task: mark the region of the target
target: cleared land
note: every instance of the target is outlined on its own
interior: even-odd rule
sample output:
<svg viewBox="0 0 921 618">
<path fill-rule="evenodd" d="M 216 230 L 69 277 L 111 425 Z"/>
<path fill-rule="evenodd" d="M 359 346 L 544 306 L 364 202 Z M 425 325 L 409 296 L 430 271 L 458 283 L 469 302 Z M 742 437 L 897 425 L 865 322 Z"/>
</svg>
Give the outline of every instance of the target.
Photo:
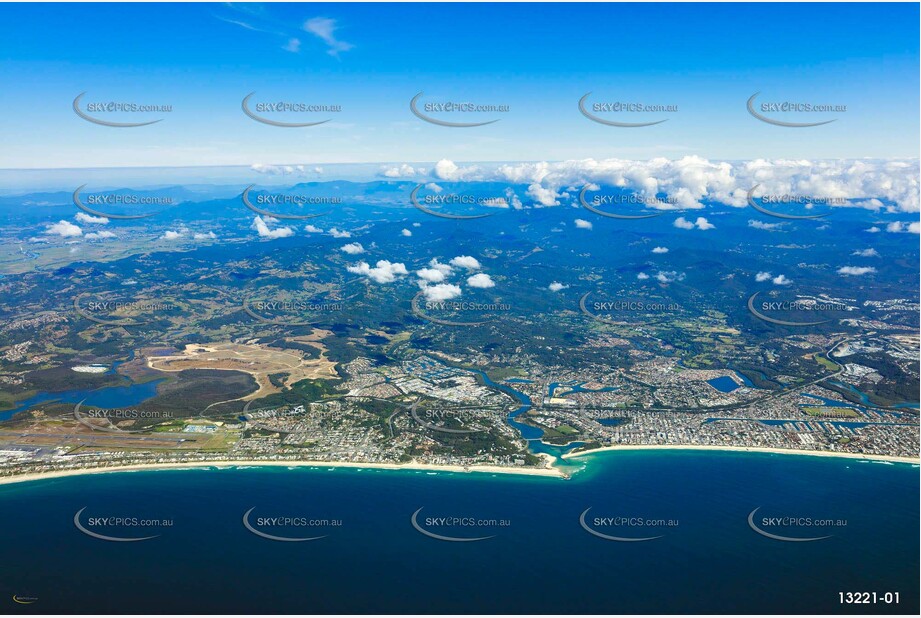
<svg viewBox="0 0 921 618">
<path fill-rule="evenodd" d="M 200 344 L 187 345 L 180 354 L 147 358 L 148 367 L 159 371 L 176 372 L 192 369 L 228 370 L 246 372 L 253 376 L 259 387 L 256 391 L 239 399 L 246 400 L 257 399 L 281 391 L 281 387 L 274 385 L 268 376 L 274 374 L 285 373 L 289 375 L 288 383 L 292 384 L 305 379 L 330 379 L 338 377 L 335 371 L 335 364 L 327 358 L 326 350 L 319 341 L 311 340 L 311 344 L 322 349 L 318 359 L 306 359 L 298 350 L 280 350 L 257 345 L 228 343 Z"/>
</svg>

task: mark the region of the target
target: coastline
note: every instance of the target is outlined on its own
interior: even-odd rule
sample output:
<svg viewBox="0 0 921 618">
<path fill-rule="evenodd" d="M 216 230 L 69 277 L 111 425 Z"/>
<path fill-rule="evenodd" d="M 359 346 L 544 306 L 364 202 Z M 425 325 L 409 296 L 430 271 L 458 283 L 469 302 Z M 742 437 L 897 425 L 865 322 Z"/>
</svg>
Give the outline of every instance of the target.
<svg viewBox="0 0 921 618">
<path fill-rule="evenodd" d="M 567 478 L 566 474 L 550 466 L 549 459 L 545 468 L 512 468 L 497 466 L 473 466 L 469 467 L 431 464 L 399 464 L 346 462 L 255 460 L 215 460 L 209 461 L 179 462 L 97 467 L 55 471 L 44 473 L 30 473 L 0 477 L 0 485 L 95 474 L 148 471 L 219 468 L 293 467 L 375 469 L 439 472 L 504 474 L 549 477 L 561 479 Z"/>
<path fill-rule="evenodd" d="M 798 450 L 761 447 L 718 446 L 702 445 L 621 445 L 617 446 L 604 447 L 562 455 L 562 459 L 574 459 L 603 452 L 657 450 L 668 450 L 675 451 L 686 450 L 717 451 L 795 455 L 821 457 L 827 457 L 910 464 L 921 465 L 921 459 L 915 458 L 854 453 L 843 453 L 827 451 Z"/>
<path fill-rule="evenodd" d="M 96 474 L 172 470 L 275 467 L 296 468 L 342 468 L 464 473 L 476 473 L 538 476 L 562 479 L 570 478 L 568 474 L 552 466 L 554 458 L 544 452 L 545 467 L 513 468 L 497 466 L 461 466 L 413 463 L 403 464 L 348 462 L 253 460 L 223 460 L 108 466 L 63 470 L 41 473 L 30 473 L 0 477 L 1 485 Z M 565 460 L 576 459 L 604 452 L 661 450 L 666 451 L 715 451 L 825 457 L 921 465 L 921 459 L 891 456 L 771 448 L 697 445 L 622 445 L 564 454 L 561 458 Z"/>
</svg>

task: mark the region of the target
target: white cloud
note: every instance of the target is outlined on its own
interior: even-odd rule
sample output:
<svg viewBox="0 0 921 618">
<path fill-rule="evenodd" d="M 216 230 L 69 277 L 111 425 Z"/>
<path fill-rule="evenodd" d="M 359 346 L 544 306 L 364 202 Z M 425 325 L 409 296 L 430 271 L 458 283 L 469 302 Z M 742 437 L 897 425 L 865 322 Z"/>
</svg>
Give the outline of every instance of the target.
<svg viewBox="0 0 921 618">
<path fill-rule="evenodd" d="M 657 280 L 662 283 L 669 283 L 677 281 L 681 281 L 685 279 L 685 273 L 679 273 L 676 271 L 659 271 L 656 276 Z"/>
<path fill-rule="evenodd" d="M 491 288 L 495 286 L 494 282 L 488 274 L 482 273 L 478 273 L 467 278 L 467 283 L 470 287 L 479 288 Z"/>
<path fill-rule="evenodd" d="M 640 280 L 645 280 L 649 279 L 649 275 L 645 273 L 641 272 L 637 274 L 637 279 Z"/>
<path fill-rule="evenodd" d="M 419 170 L 412 166 L 407 164 L 403 164 L 395 167 L 383 167 L 381 173 L 382 176 L 389 178 L 402 178 L 413 177 L 420 174 L 424 174 L 425 170 L 420 168 Z"/>
<path fill-rule="evenodd" d="M 772 274 L 769 272 L 760 272 L 756 274 L 755 279 L 758 282 L 763 282 L 768 280 L 772 278 Z"/>
<path fill-rule="evenodd" d="M 698 217 L 693 223 L 683 217 L 679 217 L 674 222 L 674 227 L 681 229 L 690 230 L 696 228 L 700 230 L 707 230 L 716 228 L 704 217 Z"/>
<path fill-rule="evenodd" d="M 445 271 L 435 268 L 426 268 L 415 271 L 416 273 L 424 282 L 437 283 L 444 281 L 447 275 Z"/>
<path fill-rule="evenodd" d="M 447 264 L 440 263 L 437 258 L 434 258 L 428 262 L 430 267 L 440 271 L 447 275 L 452 274 L 453 270 L 451 266 Z"/>
<path fill-rule="evenodd" d="M 275 239 L 293 236 L 294 232 L 290 227 L 279 227 L 271 230 L 261 216 L 256 216 L 251 227 L 256 230 L 259 236 L 264 238 Z M 270 221 L 275 221 L 274 219 L 268 218 L 266 219 Z"/>
<path fill-rule="evenodd" d="M 100 217 L 92 216 L 82 212 L 79 212 L 74 218 L 79 222 L 87 224 L 96 224 L 105 225 L 109 223 L 109 219 L 105 217 Z"/>
<path fill-rule="evenodd" d="M 322 233 L 325 231 L 324 230 L 315 226 L 311 224 L 307 224 L 304 228 L 306 232 L 311 233 Z"/>
<path fill-rule="evenodd" d="M 217 238 L 217 235 L 212 231 L 205 233 L 195 233 L 193 236 L 194 240 L 207 240 L 211 239 L 212 240 Z"/>
<path fill-rule="evenodd" d="M 687 156 L 673 161 L 660 157 L 642 161 L 619 159 L 591 159 L 503 164 L 489 170 L 478 166 L 459 166 L 450 160 L 442 160 L 436 165 L 435 176 L 447 180 L 485 180 L 529 185 L 529 195 L 536 195 L 541 203 L 568 187 L 578 187 L 589 183 L 632 191 L 645 197 L 664 194 L 671 201 L 655 203 L 652 207 L 663 210 L 704 208 L 706 203 L 716 203 L 740 208 L 747 207 L 747 191 L 758 184 L 758 195 L 809 195 L 848 201 L 846 205 L 836 205 L 831 208 L 853 207 L 905 212 L 919 212 L 919 170 L 916 160 L 826 160 L 760 159 L 743 162 L 710 161 L 697 156 Z"/>
<path fill-rule="evenodd" d="M 425 186 L 426 189 L 435 193 L 441 193 L 443 190 L 441 186 L 435 183 L 427 183 Z"/>
<path fill-rule="evenodd" d="M 652 253 L 657 254 L 664 254 L 669 252 L 669 248 L 665 247 L 658 246 L 652 249 Z"/>
<path fill-rule="evenodd" d="M 181 231 L 167 230 L 161 237 L 161 239 L 166 240 L 175 240 L 179 238 L 183 235 Z"/>
<path fill-rule="evenodd" d="M 361 254 L 365 251 L 364 247 L 359 243 L 350 243 L 343 246 L 340 250 L 348 254 L 353 255 Z"/>
<path fill-rule="evenodd" d="M 526 194 L 542 206 L 558 206 L 559 204 L 558 197 L 560 197 L 554 189 L 544 187 L 537 183 L 532 183 L 527 189 Z"/>
<path fill-rule="evenodd" d="M 294 53 L 298 53 L 300 50 L 301 43 L 300 39 L 291 37 L 288 41 L 282 48 L 286 51 Z"/>
<path fill-rule="evenodd" d="M 568 288 L 569 286 L 563 284 L 559 282 L 552 282 L 548 287 L 549 291 L 557 292 Z"/>
<path fill-rule="evenodd" d="M 521 209 L 523 205 L 521 200 L 511 187 L 505 189 L 505 194 L 507 202 L 512 208 L 517 209 Z"/>
<path fill-rule="evenodd" d="M 849 276 L 860 276 L 875 273 L 876 269 L 872 267 L 865 267 L 845 266 L 838 269 L 837 272 L 842 275 Z"/>
<path fill-rule="evenodd" d="M 82 232 L 81 228 L 65 220 L 60 220 L 58 223 L 48 226 L 43 234 L 54 235 L 58 235 L 62 237 L 77 237 L 82 236 Z"/>
<path fill-rule="evenodd" d="M 461 296 L 462 292 L 460 287 L 456 285 L 443 283 L 424 288 L 423 293 L 426 299 L 433 302 L 452 300 L 453 299 Z"/>
<path fill-rule="evenodd" d="M 260 164 L 258 163 L 251 165 L 250 170 L 257 173 L 268 175 L 307 175 L 309 172 L 304 165 L 282 165 Z M 311 171 L 321 174 L 322 168 L 315 168 Z"/>
<path fill-rule="evenodd" d="M 782 227 L 783 223 L 768 223 L 758 220 L 748 220 L 748 226 L 756 229 L 767 230 L 769 231 L 778 229 Z"/>
<path fill-rule="evenodd" d="M 587 220 L 581 219 L 575 219 L 574 221 L 576 228 L 581 229 L 586 229 L 590 230 L 593 229 L 593 224 Z"/>
<path fill-rule="evenodd" d="M 351 238 L 351 233 L 347 231 L 340 230 L 336 228 L 331 228 L 328 233 L 333 237 L 339 239 Z"/>
<path fill-rule="evenodd" d="M 332 56 L 338 58 L 339 53 L 353 49 L 355 45 L 336 39 L 335 32 L 338 28 L 336 20 L 323 17 L 315 17 L 305 22 L 303 26 L 304 30 L 318 37 L 326 43 L 328 47 L 327 53 Z"/>
<path fill-rule="evenodd" d="M 871 210 L 877 211 L 882 209 L 886 206 L 883 202 L 875 198 L 867 200 L 859 200 L 854 202 L 854 205 Z M 812 205 L 808 205 L 811 207 Z"/>
<path fill-rule="evenodd" d="M 876 249 L 872 248 L 861 250 L 856 250 L 851 254 L 855 256 L 866 257 L 878 257 L 880 255 Z"/>
<path fill-rule="evenodd" d="M 880 228 L 876 226 L 873 226 L 869 228 L 864 231 L 872 233 L 877 233 L 882 232 Z"/>
<path fill-rule="evenodd" d="M 909 223 L 901 222 L 892 222 L 886 226 L 886 231 L 894 233 L 914 233 L 916 234 L 921 233 L 921 222 L 914 222 Z"/>
<path fill-rule="evenodd" d="M 412 236 L 412 232 L 408 229 L 405 228 L 401 230 L 401 235 L 405 237 L 410 237 Z"/>
<path fill-rule="evenodd" d="M 471 256 L 457 256 L 450 260 L 450 264 L 453 266 L 470 270 L 476 270 L 481 268 L 479 261 L 475 258 Z"/>
<path fill-rule="evenodd" d="M 483 175 L 480 169 L 476 166 L 460 167 L 450 160 L 444 159 L 437 162 L 432 172 L 435 177 L 440 180 L 451 181 L 474 180 L 481 180 Z"/>
<path fill-rule="evenodd" d="M 788 279 L 785 275 L 782 274 L 777 276 L 772 279 L 772 283 L 775 285 L 788 285 L 792 283 L 792 281 Z"/>
<path fill-rule="evenodd" d="M 88 240 L 99 240 L 106 239 L 117 238 L 116 234 L 110 231 L 102 230 L 103 231 L 95 232 L 88 233 L 83 237 Z"/>
<path fill-rule="evenodd" d="M 696 227 L 701 230 L 706 230 L 713 229 L 716 227 L 703 217 L 698 217 L 695 222 Z"/>
<path fill-rule="evenodd" d="M 449 160 L 444 159 L 437 162 L 434 169 L 434 175 L 438 178 L 444 180 L 455 180 L 459 179 L 457 175 L 459 170 L 458 166 Z"/>
<path fill-rule="evenodd" d="M 389 283 L 395 281 L 398 276 L 409 274 L 403 263 L 395 263 L 385 260 L 379 260 L 373 268 L 366 262 L 360 262 L 356 265 L 347 267 L 348 272 L 365 276 L 378 283 Z"/>
</svg>

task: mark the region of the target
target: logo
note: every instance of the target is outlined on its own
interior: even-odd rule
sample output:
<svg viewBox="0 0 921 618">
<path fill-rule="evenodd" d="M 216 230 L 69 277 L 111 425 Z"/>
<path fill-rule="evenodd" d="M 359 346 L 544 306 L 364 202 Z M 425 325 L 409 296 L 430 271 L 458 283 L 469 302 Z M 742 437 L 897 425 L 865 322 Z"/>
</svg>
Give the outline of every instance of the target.
<svg viewBox="0 0 921 618">
<path fill-rule="evenodd" d="M 466 516 L 464 517 L 429 517 L 424 520 L 425 524 L 431 527 L 447 527 L 451 528 L 464 527 L 509 526 L 508 520 L 484 520 Z M 414 529 L 426 536 L 437 540 L 449 542 L 476 542 L 495 538 L 495 534 L 487 536 L 473 537 L 461 537 L 438 534 L 425 529 L 418 521 L 418 516 L 425 507 L 419 507 L 411 517 L 411 523 Z"/>
<path fill-rule="evenodd" d="M 809 527 L 827 525 L 847 525 L 839 521 L 835 522 L 828 520 L 814 520 L 810 518 L 794 517 L 777 517 L 775 518 L 762 518 L 762 525 L 794 526 Z M 747 519 L 749 527 L 757 533 L 770 539 L 787 542 L 809 542 L 818 541 L 830 538 L 835 535 L 828 535 L 816 537 L 796 537 L 784 536 L 767 532 L 756 525 L 754 517 L 757 512 L 762 507 L 758 507 L 749 514 Z"/>
<path fill-rule="evenodd" d="M 242 192 L 242 201 L 247 208 L 260 215 L 280 219 L 286 219 L 301 220 L 314 218 L 330 214 L 327 212 L 304 215 L 281 214 L 259 208 L 252 204 L 249 196 L 250 192 L 255 185 L 250 185 Z M 268 196 L 260 196 L 256 199 L 261 203 L 266 202 L 282 204 L 295 204 L 300 206 L 311 202 L 322 203 L 325 198 L 309 198 L 301 196 L 287 196 L 272 195 Z M 331 198 L 330 203 L 338 198 Z"/>
<path fill-rule="evenodd" d="M 420 306 L 420 300 L 425 292 L 420 291 L 413 298 L 411 302 L 412 313 L 421 319 L 440 325 L 465 327 L 482 325 L 488 323 L 491 319 L 475 321 L 457 321 L 438 318 L 428 314 Z M 431 302 L 427 303 L 428 308 L 461 311 L 507 310 L 511 307 L 507 304 L 501 303 L 461 303 L 449 301 L 442 302 Z"/>
<path fill-rule="evenodd" d="M 482 407 L 462 408 L 458 407 L 440 408 L 426 408 L 420 413 L 418 409 L 421 400 L 417 399 L 410 407 L 410 412 L 413 419 L 421 426 L 434 431 L 450 434 L 459 435 L 482 433 L 486 429 L 458 429 L 435 424 L 436 421 L 453 421 L 465 425 L 471 421 L 483 423 L 485 420 Z"/>
<path fill-rule="evenodd" d="M 754 191 L 761 185 L 757 184 L 748 191 L 747 196 L 748 204 L 756 210 L 762 213 L 773 217 L 785 219 L 798 220 L 818 219 L 834 213 L 829 212 L 813 215 L 792 215 L 775 212 L 767 209 L 755 202 L 752 196 Z M 770 201 L 780 203 L 796 203 L 829 202 L 833 200 L 822 198 L 813 198 L 809 196 L 779 196 L 770 198 Z"/>
<path fill-rule="evenodd" d="M 158 525 L 164 525 L 160 520 L 143 520 L 133 517 L 104 517 L 100 518 L 88 518 L 87 525 L 105 527 L 109 526 L 114 527 L 124 527 L 128 526 L 132 527 Z M 73 520 L 74 524 L 79 531 L 91 537 L 102 540 L 112 542 L 138 542 L 153 539 L 159 537 L 159 534 L 150 536 L 138 537 L 119 537 L 100 534 L 89 529 L 80 522 L 80 515 L 89 507 L 83 507 L 74 516 Z M 171 522 L 166 524 L 171 526 Z"/>
<path fill-rule="evenodd" d="M 832 303 L 820 304 L 815 302 L 799 301 L 786 302 L 782 301 L 769 301 L 761 303 L 762 309 L 766 310 L 791 311 L 808 311 L 841 310 L 847 308 L 839 303 Z M 761 292 L 756 292 L 749 299 L 747 305 L 750 312 L 756 317 L 764 321 L 785 326 L 813 326 L 831 322 L 831 319 L 812 321 L 791 321 L 771 317 L 763 313 L 756 308 L 755 300 Z"/>
<path fill-rule="evenodd" d="M 806 103 L 786 102 L 781 103 L 763 103 L 760 107 L 762 111 L 785 112 L 846 111 L 846 106 L 822 105 L 815 105 Z M 762 115 L 755 111 L 753 104 L 760 92 L 756 92 L 747 100 L 747 108 L 749 113 L 760 121 L 777 126 L 795 128 L 801 128 L 819 126 L 831 123 L 836 121 L 836 119 L 827 120 L 819 122 L 807 123 L 781 121 Z"/>
<path fill-rule="evenodd" d="M 440 104 L 431 103 L 423 105 L 426 112 L 509 112 L 508 106 L 500 105 L 480 105 L 469 103 L 446 103 Z M 489 125 L 499 121 L 498 119 L 481 122 L 452 122 L 437 119 L 422 113 L 418 108 L 418 102 L 425 92 L 420 92 L 410 100 L 410 109 L 413 114 L 422 120 L 435 125 L 454 128 L 468 128 Z"/>
<path fill-rule="evenodd" d="M 142 433 L 146 430 L 123 430 L 114 425 L 111 419 L 122 420 L 131 420 L 143 418 L 165 418 L 170 415 L 154 412 L 145 413 L 135 409 L 111 409 L 91 408 L 85 417 L 81 411 L 81 407 L 85 401 L 85 399 L 75 405 L 73 413 L 76 421 L 82 425 L 94 431 L 122 434 Z M 104 425 L 93 423 L 90 419 L 106 421 Z"/>
<path fill-rule="evenodd" d="M 95 314 L 105 315 L 108 319 L 110 314 L 122 311 L 142 310 L 153 308 L 152 304 L 135 301 L 109 300 L 92 300 L 85 303 L 80 303 L 83 298 L 90 295 L 90 293 L 82 293 L 74 298 L 73 306 L 77 314 L 93 322 L 104 325 L 124 327 L 125 326 L 137 326 L 143 324 L 145 320 L 136 320 L 132 318 L 122 318 L 117 320 L 105 319 L 96 316 Z"/>
<path fill-rule="evenodd" d="M 116 112 L 132 112 L 171 111 L 171 106 L 140 105 L 133 103 L 122 103 L 111 101 L 102 103 L 92 103 L 87 106 L 88 111 L 109 113 Z M 80 108 L 80 103 L 86 92 L 83 92 L 74 99 L 72 106 L 75 113 L 84 120 L 99 125 L 117 128 L 127 128 L 145 126 L 160 123 L 162 119 L 134 123 L 107 121 L 91 116 Z"/>
<path fill-rule="evenodd" d="M 319 112 L 323 111 L 332 112 L 340 111 L 339 106 L 315 105 L 310 105 L 302 103 L 277 102 L 277 103 L 256 103 L 257 112 Z M 242 110 L 247 116 L 256 121 L 271 126 L 286 128 L 300 128 L 321 125 L 330 121 L 331 119 L 312 122 L 285 122 L 273 120 L 258 115 L 250 109 L 249 102 L 255 93 L 251 91 L 242 101 L 241 106 Z"/>
<path fill-rule="evenodd" d="M 620 103 L 603 103 L 593 105 L 593 111 L 604 112 L 650 112 L 677 111 L 676 106 L 645 105 L 641 103 Z M 580 112 L 587 118 L 597 123 L 609 126 L 623 128 L 636 128 L 657 125 L 665 122 L 669 119 L 664 119 L 656 121 L 637 123 L 620 122 L 608 120 L 599 117 L 588 111 L 585 106 L 586 101 L 593 92 L 589 92 L 580 98 L 578 105 Z"/>
<path fill-rule="evenodd" d="M 629 324 L 628 317 L 633 320 L 640 318 L 648 320 L 655 319 L 656 314 L 681 312 L 681 306 L 676 303 L 649 299 L 645 298 L 639 299 L 629 298 L 601 301 L 588 302 L 588 298 L 593 292 L 587 292 L 579 299 L 579 306 L 582 313 L 602 323 L 614 326 L 623 326 Z M 622 319 L 618 320 L 606 317 L 598 312 L 609 312 L 623 315 Z"/>
<path fill-rule="evenodd" d="M 606 540 L 620 542 L 643 542 L 655 540 L 661 538 L 666 535 L 662 535 L 647 537 L 627 537 L 615 536 L 599 532 L 590 526 L 586 521 L 586 517 L 592 507 L 589 507 L 582 512 L 579 519 L 579 523 L 584 530 L 595 536 Z M 592 522 L 596 525 L 619 526 L 637 526 L 668 525 L 669 522 L 662 520 L 652 521 L 634 517 L 614 517 L 602 518 L 595 517 Z"/>
<path fill-rule="evenodd" d="M 113 194 L 106 195 L 93 195 L 88 199 L 95 203 L 126 205 L 132 205 L 144 203 L 170 203 L 173 201 L 169 198 L 144 198 L 136 196 Z M 85 212 L 94 216 L 120 220 L 130 220 L 147 218 L 155 215 L 158 213 L 149 213 L 132 215 L 112 214 L 91 208 L 84 203 L 81 198 L 81 192 L 87 184 L 83 184 L 74 191 L 72 198 L 76 207 Z"/>
<path fill-rule="evenodd" d="M 263 300 L 258 300 L 248 297 L 242 300 L 242 308 L 248 315 L 263 323 L 284 326 L 309 326 L 320 319 L 319 315 L 310 315 L 337 311 L 341 311 L 343 307 L 342 303 L 316 302 L 309 300 L 282 298 Z"/>
<path fill-rule="evenodd" d="M 303 517 L 256 517 L 256 524 L 265 527 L 275 526 L 282 527 L 303 527 L 324 525 L 335 525 L 335 522 L 330 524 L 330 520 L 313 520 Z M 259 537 L 274 541 L 283 542 L 306 542 L 319 540 L 325 538 L 330 535 L 313 536 L 307 537 L 292 537 L 270 534 L 259 529 L 252 524 L 249 517 L 256 507 L 252 507 L 244 513 L 242 520 L 246 529 Z"/>
<path fill-rule="evenodd" d="M 38 601 L 37 597 L 28 596 L 20 595 L 13 595 L 12 598 L 13 601 L 19 604 L 29 605 Z"/>
<path fill-rule="evenodd" d="M 411 192 L 410 197 L 411 202 L 415 208 L 429 215 L 442 218 L 448 219 L 463 220 L 478 219 L 491 216 L 495 213 L 488 213 L 476 215 L 456 215 L 437 212 L 429 209 L 419 203 L 418 198 L 418 192 L 423 186 L 422 184 L 418 184 Z M 444 200 L 446 203 L 448 200 Z"/>
<path fill-rule="evenodd" d="M 631 220 L 651 218 L 661 216 L 664 212 L 641 215 L 626 215 L 613 213 L 604 211 L 598 208 L 587 201 L 585 195 L 588 190 L 590 185 L 587 184 L 580 190 L 578 199 L 581 205 L 588 210 L 599 215 L 610 218 Z M 600 203 L 605 202 L 611 202 L 616 200 L 610 199 L 602 199 L 606 196 L 596 196 L 595 201 Z"/>
<path fill-rule="evenodd" d="M 587 306 L 587 300 L 591 293 L 592 292 L 587 292 L 580 298 L 579 305 L 582 313 L 600 322 L 611 325 L 623 325 L 626 323 L 605 318 L 590 312 Z"/>
<path fill-rule="evenodd" d="M 134 300 L 125 299 L 115 294 L 108 294 L 104 292 L 95 297 L 88 291 L 75 296 L 73 303 L 74 310 L 79 316 L 99 324 L 118 327 L 139 326 L 150 321 L 155 312 L 173 312 L 182 308 L 182 304 L 178 301 Z M 147 315 L 147 319 L 139 318 L 138 314 Z"/>
</svg>

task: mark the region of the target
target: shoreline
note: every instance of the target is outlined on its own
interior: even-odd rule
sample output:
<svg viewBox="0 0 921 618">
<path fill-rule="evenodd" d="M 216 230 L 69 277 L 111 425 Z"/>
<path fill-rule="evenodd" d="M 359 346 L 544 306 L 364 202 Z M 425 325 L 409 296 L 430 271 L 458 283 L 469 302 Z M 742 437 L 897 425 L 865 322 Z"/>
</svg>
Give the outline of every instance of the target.
<svg viewBox="0 0 921 618">
<path fill-rule="evenodd" d="M 569 474 L 552 466 L 554 459 L 550 454 L 542 453 L 546 463 L 545 467 L 515 468 L 496 466 L 463 466 L 411 463 L 405 464 L 346 462 L 257 460 L 222 460 L 105 466 L 13 475 L 0 477 L 0 485 L 21 483 L 86 475 L 148 471 L 204 469 L 277 467 L 296 468 L 341 468 L 395 470 L 431 472 L 477 473 L 537 476 L 561 479 L 569 479 Z M 594 449 L 562 455 L 561 459 L 568 460 L 581 458 L 605 452 L 648 451 L 658 450 L 671 451 L 716 451 L 824 457 L 921 465 L 921 459 L 893 456 L 755 447 L 692 445 L 624 445 Z"/>
<path fill-rule="evenodd" d="M 502 474 L 549 477 L 560 479 L 566 479 L 567 475 L 549 465 L 541 468 L 513 468 L 498 466 L 474 466 L 468 467 L 448 465 L 410 463 L 403 464 L 346 462 L 255 460 L 216 460 L 210 461 L 177 462 L 112 466 L 104 466 L 39 473 L 29 473 L 0 477 L 0 485 L 28 482 L 85 475 L 130 472 L 217 468 L 240 468 L 281 467 L 377 469 L 437 472 Z"/>
<path fill-rule="evenodd" d="M 827 451 L 821 451 L 801 450 L 761 447 L 721 446 L 699 445 L 621 445 L 617 446 L 604 447 L 562 455 L 562 460 L 574 459 L 604 452 L 656 450 L 669 450 L 673 451 L 688 450 L 758 453 L 823 457 L 877 461 L 918 465 L 921 464 L 921 458 L 915 458 L 881 455 L 875 455 L 856 453 L 846 453 Z"/>
</svg>

